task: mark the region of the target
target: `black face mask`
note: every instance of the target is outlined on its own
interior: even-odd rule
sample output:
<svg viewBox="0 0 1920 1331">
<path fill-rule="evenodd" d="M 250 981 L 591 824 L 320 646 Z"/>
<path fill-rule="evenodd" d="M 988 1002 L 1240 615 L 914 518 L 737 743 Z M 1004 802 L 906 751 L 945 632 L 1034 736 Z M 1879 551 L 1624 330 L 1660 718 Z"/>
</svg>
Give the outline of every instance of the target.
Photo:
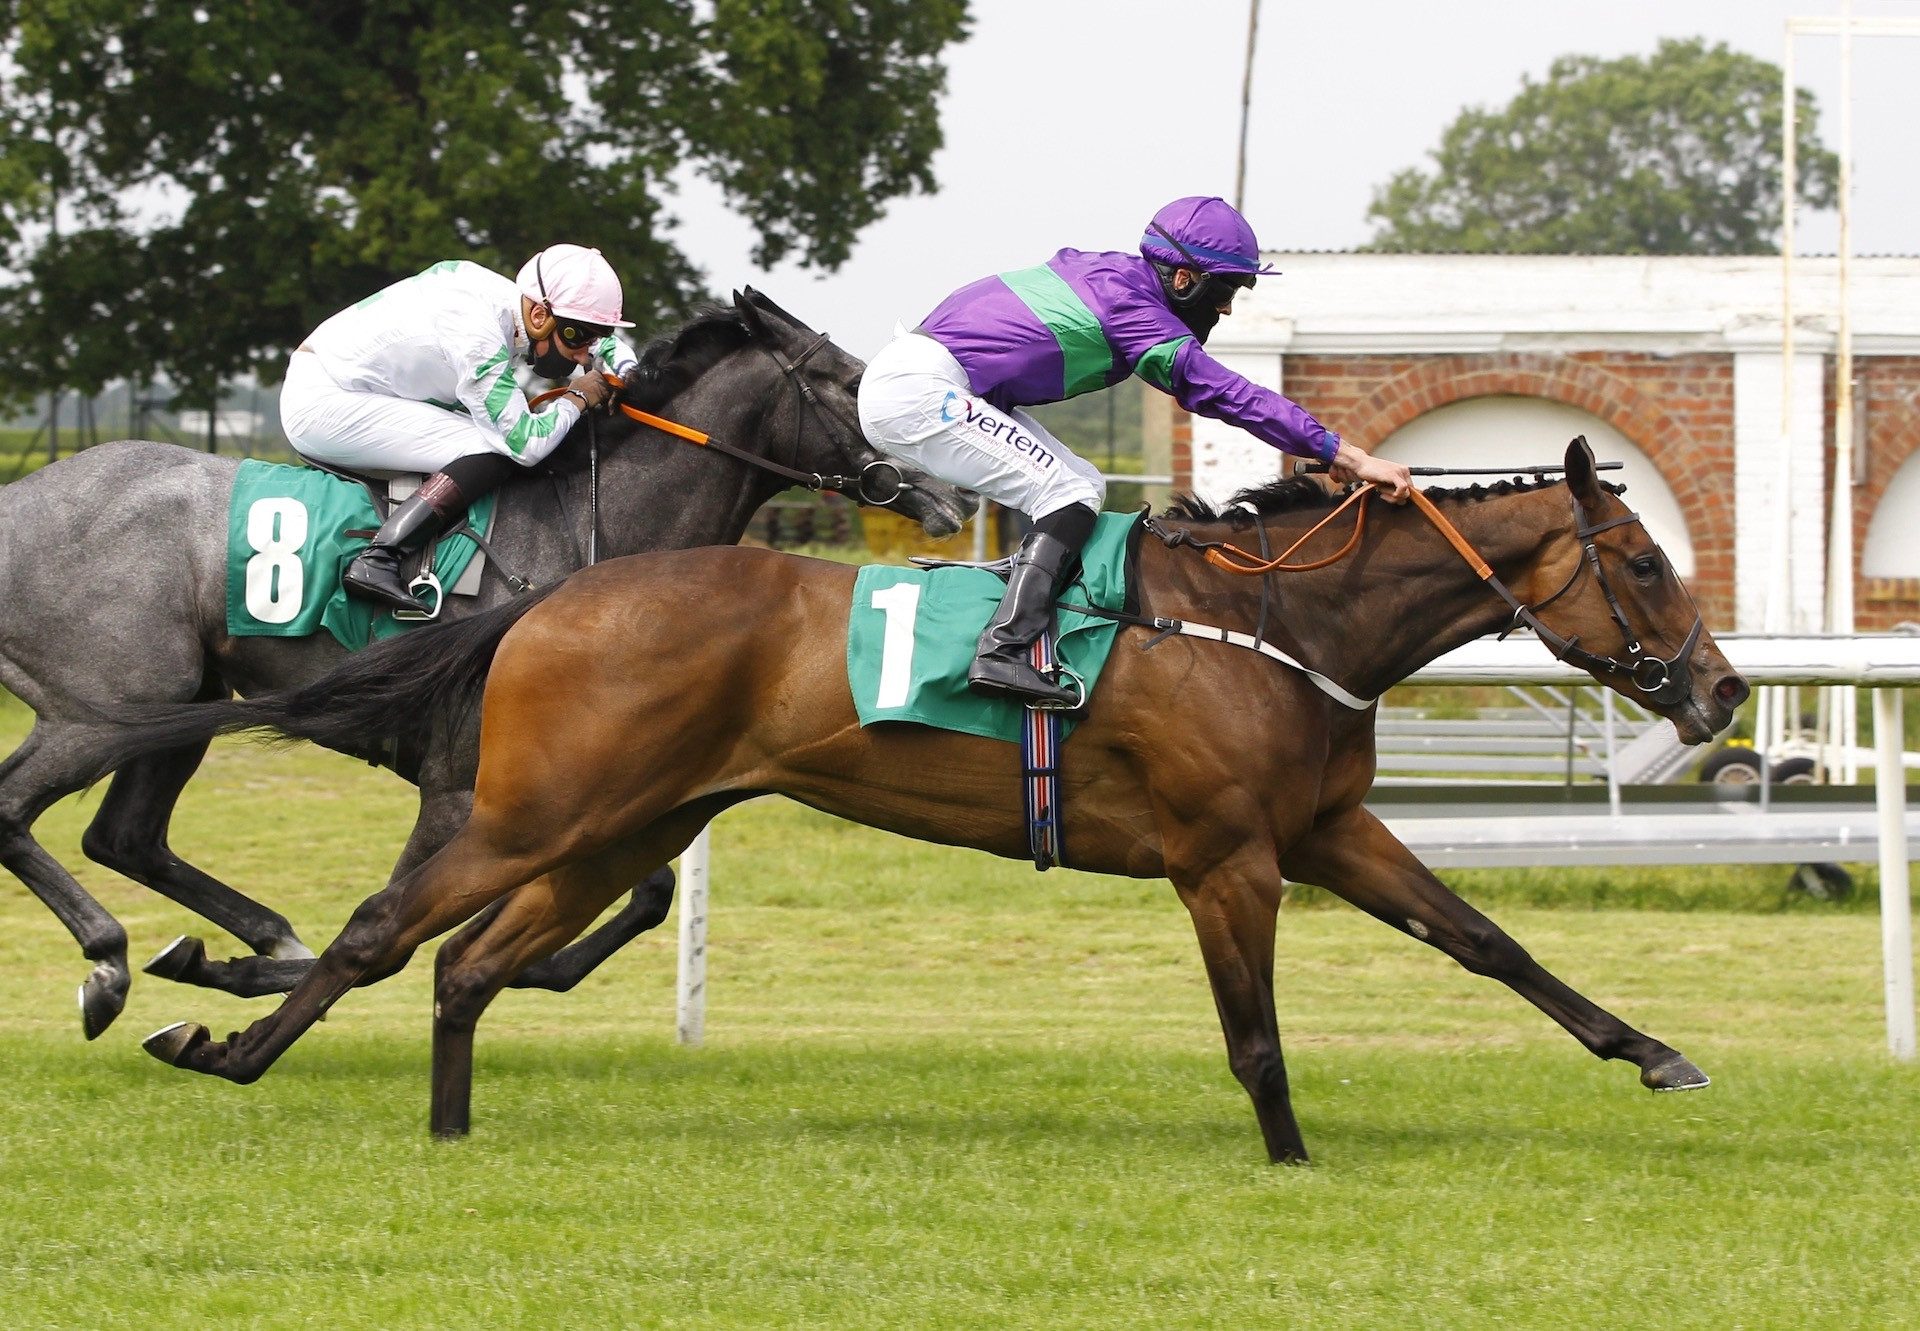
<svg viewBox="0 0 1920 1331">
<path fill-rule="evenodd" d="M 1175 290 L 1173 278 L 1175 266 L 1154 261 L 1169 308 L 1203 345 L 1221 317 L 1218 306 L 1228 301 L 1233 293 L 1249 283 L 1212 274 L 1205 275 L 1183 293 Z"/>
<path fill-rule="evenodd" d="M 1221 317 L 1216 307 L 1197 304 L 1174 306 L 1174 312 L 1179 319 L 1191 332 L 1203 346 Z"/>
<path fill-rule="evenodd" d="M 527 355 L 527 362 L 534 372 L 544 378 L 554 380 L 564 380 L 570 378 L 578 367 L 576 362 L 566 354 L 558 338 L 550 336 L 547 340 L 547 351 L 543 354 L 536 353 L 537 342 L 530 345 Z"/>
</svg>

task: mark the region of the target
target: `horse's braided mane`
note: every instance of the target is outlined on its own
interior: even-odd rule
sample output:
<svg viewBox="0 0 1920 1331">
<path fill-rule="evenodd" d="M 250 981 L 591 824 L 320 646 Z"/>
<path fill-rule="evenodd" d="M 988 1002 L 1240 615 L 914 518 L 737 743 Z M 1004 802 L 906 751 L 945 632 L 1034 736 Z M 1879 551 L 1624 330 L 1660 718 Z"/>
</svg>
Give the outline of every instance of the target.
<svg viewBox="0 0 1920 1331">
<path fill-rule="evenodd" d="M 1354 486 L 1331 488 L 1312 476 L 1294 476 L 1243 489 L 1219 508 L 1187 492 L 1177 496 L 1164 513 L 1165 517 L 1200 522 L 1225 522 L 1244 528 L 1255 518 L 1330 508 L 1351 494 Z M 1436 503 L 1472 502 L 1503 496 L 1526 493 L 1561 485 L 1560 477 L 1530 481 L 1508 480 L 1450 488 L 1425 488 L 1424 493 Z M 1625 486 L 1602 481 L 1603 487 L 1613 494 L 1623 493 Z"/>
</svg>

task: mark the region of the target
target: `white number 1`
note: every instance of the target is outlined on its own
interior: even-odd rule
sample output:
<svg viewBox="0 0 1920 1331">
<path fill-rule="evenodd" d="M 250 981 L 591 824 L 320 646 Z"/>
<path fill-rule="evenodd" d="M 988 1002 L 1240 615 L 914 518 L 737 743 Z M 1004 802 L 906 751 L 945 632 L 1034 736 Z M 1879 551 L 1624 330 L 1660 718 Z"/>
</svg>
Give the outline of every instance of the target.
<svg viewBox="0 0 1920 1331">
<path fill-rule="evenodd" d="M 876 707 L 884 709 L 902 706 L 907 702 L 912 676 L 912 657 L 914 645 L 914 627 L 921 590 L 920 584 L 903 583 L 871 593 L 871 605 L 886 614 L 882 651 L 882 662 Z"/>
</svg>

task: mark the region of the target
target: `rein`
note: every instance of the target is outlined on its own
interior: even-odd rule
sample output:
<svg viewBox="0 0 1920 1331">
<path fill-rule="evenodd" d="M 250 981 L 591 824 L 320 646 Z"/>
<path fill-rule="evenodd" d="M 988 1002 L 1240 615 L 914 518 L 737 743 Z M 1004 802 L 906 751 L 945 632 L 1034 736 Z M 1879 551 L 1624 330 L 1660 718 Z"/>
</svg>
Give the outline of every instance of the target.
<svg viewBox="0 0 1920 1331">
<path fill-rule="evenodd" d="M 702 431 L 616 400 L 611 404 L 630 419 L 683 440 L 719 452 L 814 491 L 830 491 L 867 505 L 884 508 L 909 487 L 896 463 L 882 459 L 866 464 L 857 475 L 833 475 L 795 469 L 719 440 Z M 784 377 L 795 385 L 804 415 L 809 408 L 827 421 L 827 432 L 844 452 L 851 452 L 847 444 L 847 422 L 815 393 L 799 372 L 804 363 L 831 340 L 829 334 L 821 333 L 789 362 L 777 349 L 757 343 L 778 365 Z M 537 407 L 570 391 L 562 386 L 532 397 L 529 406 Z M 617 392 L 626 386 L 620 376 L 609 373 L 603 377 Z M 801 423 L 796 419 L 795 453 L 798 452 Z M 875 478 L 882 472 L 891 472 L 891 481 Z"/>
<path fill-rule="evenodd" d="M 1560 588 L 1534 606 L 1519 600 L 1474 547 L 1418 487 L 1410 488 L 1411 501 L 1482 582 L 1504 600 L 1514 613 L 1502 639 L 1519 627 L 1528 627 L 1556 659 L 1593 673 L 1608 673 L 1621 677 L 1654 705 L 1670 705 L 1683 699 L 1691 689 L 1691 669 L 1687 661 L 1703 632 L 1703 621 L 1696 607 L 1693 624 L 1677 652 L 1665 659 L 1647 652 L 1630 624 L 1600 560 L 1595 537 L 1605 531 L 1642 520 L 1634 511 L 1589 526 L 1574 499 L 1575 537 L 1582 545 L 1583 556 Z M 1144 519 L 1148 529 L 1169 547 L 1192 545 L 1214 567 L 1239 576 L 1263 576 L 1270 572 L 1302 572 L 1326 567 L 1341 560 L 1358 547 L 1364 531 L 1367 499 L 1376 489 L 1370 484 L 1359 487 L 1327 516 L 1274 559 L 1258 559 L 1230 543 L 1198 540 L 1186 529 L 1163 526 L 1150 516 Z M 1581 647 L 1578 636 L 1565 638 L 1546 625 L 1536 613 L 1561 598 L 1587 569 L 1592 571 L 1624 640 L 1626 661 Z M 1250 636 L 1212 627 L 1159 618 L 1141 622 L 1167 633 L 1180 633 L 1252 648 L 1301 670 L 1323 690 L 1346 706 L 1359 708 L 1372 705 L 1265 643 L 1263 632 Z M 1348 507 L 1357 504 L 1353 535 L 1337 553 L 1317 561 L 1291 565 L 1283 562 Z M 1260 526 L 1263 550 L 1266 544 L 1264 525 Z"/>
</svg>

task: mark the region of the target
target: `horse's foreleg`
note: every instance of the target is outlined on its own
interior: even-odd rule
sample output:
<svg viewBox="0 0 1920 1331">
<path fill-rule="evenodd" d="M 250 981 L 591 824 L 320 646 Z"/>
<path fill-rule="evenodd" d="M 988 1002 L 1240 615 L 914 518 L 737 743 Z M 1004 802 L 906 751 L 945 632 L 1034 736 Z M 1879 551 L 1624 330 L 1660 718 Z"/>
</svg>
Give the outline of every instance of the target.
<svg viewBox="0 0 1920 1331">
<path fill-rule="evenodd" d="M 1500 980 L 1554 1019 L 1598 1057 L 1624 1059 L 1641 1067 L 1643 1083 L 1656 1090 L 1692 1089 L 1708 1084 L 1705 1075 L 1674 1049 L 1630 1027 L 1552 975 L 1495 924 L 1447 888 L 1365 808 L 1359 806 L 1312 830 L 1281 857 L 1282 872 L 1295 881 L 1321 886 L 1395 928 L 1440 949 L 1470 971 Z"/>
<path fill-rule="evenodd" d="M 664 862 L 684 850 L 710 818 L 710 811 L 694 809 L 668 816 L 644 831 L 592 857 L 561 868 L 519 890 L 447 942 L 436 957 L 431 1130 L 438 1137 L 462 1136 L 469 1132 L 474 1031 L 481 1014 L 503 988 L 543 958 L 557 962 L 574 948 L 555 953 L 599 915 L 639 873 L 647 873 L 642 890 L 650 884 L 661 890 L 644 908 L 656 925 L 670 905 L 673 877 Z M 636 898 L 615 921 L 634 913 L 642 894 L 636 889 Z"/>
<path fill-rule="evenodd" d="M 127 936 L 123 927 L 34 839 L 31 829 L 42 813 L 57 800 L 85 785 L 90 765 L 84 743 L 75 732 L 40 721 L 19 748 L 0 763 L 0 863 L 17 876 L 66 927 L 93 966 L 78 992 L 84 1035 L 89 1041 L 99 1036 L 123 1010 L 131 980 L 126 958 Z"/>
<path fill-rule="evenodd" d="M 310 959 L 313 953 L 300 941 L 287 919 L 175 856 L 168 843 L 168 826 L 181 792 L 202 761 L 207 744 L 138 758 L 118 769 L 81 845 L 89 858 L 156 891 L 233 934 L 258 953 L 274 959 Z"/>
<path fill-rule="evenodd" d="M 275 1012 L 221 1042 L 212 1042 L 205 1027 L 183 1022 L 151 1035 L 144 1045 L 155 1057 L 174 1065 L 248 1084 L 260 1076 L 353 985 L 400 968 L 422 942 L 466 920 L 549 866 L 497 847 L 483 828 L 470 821 L 465 830 L 417 870 L 364 901 L 337 939 L 319 957 Z"/>
<path fill-rule="evenodd" d="M 1292 1108 L 1277 1026 L 1272 982 L 1275 926 L 1282 881 L 1271 859 L 1271 847 L 1248 847 L 1194 876 L 1175 870 L 1174 881 L 1193 921 L 1225 1038 L 1231 1069 L 1252 1100 L 1270 1159 L 1277 1163 L 1306 1163 L 1308 1156 Z"/>
<path fill-rule="evenodd" d="M 630 901 L 616 915 L 584 938 L 567 946 L 550 957 L 527 967 L 509 981 L 508 987 L 567 992 L 629 942 L 663 922 L 671 907 L 676 882 L 672 869 L 663 865 L 634 887 Z"/>
</svg>

